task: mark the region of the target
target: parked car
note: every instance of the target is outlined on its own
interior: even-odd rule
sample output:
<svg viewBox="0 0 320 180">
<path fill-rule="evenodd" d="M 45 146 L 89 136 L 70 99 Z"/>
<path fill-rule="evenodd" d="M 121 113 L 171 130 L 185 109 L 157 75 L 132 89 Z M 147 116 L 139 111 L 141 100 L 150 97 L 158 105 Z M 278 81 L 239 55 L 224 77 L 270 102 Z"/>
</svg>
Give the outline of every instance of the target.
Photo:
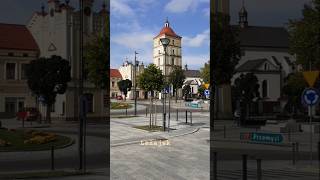
<svg viewBox="0 0 320 180">
<path fill-rule="evenodd" d="M 37 108 L 31 107 L 27 107 L 22 110 L 18 112 L 17 113 L 17 120 L 23 120 L 23 119 L 27 121 L 35 121 L 40 119 L 41 118 L 41 114 Z"/>
<path fill-rule="evenodd" d="M 123 100 L 122 96 L 117 96 L 116 99 L 119 100 Z"/>
</svg>

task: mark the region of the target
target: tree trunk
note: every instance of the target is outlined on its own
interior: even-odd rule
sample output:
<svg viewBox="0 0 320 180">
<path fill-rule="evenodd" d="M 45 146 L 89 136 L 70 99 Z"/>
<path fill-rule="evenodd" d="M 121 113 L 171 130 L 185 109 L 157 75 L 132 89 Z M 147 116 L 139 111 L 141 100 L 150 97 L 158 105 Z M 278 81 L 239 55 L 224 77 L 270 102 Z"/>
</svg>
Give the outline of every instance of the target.
<svg viewBox="0 0 320 180">
<path fill-rule="evenodd" d="M 176 95 L 175 100 L 176 98 L 176 104 L 177 102 L 178 97 L 177 90 L 175 90 L 175 95 L 176 93 L 175 97 Z"/>
<path fill-rule="evenodd" d="M 52 105 L 47 105 L 46 114 L 46 122 L 51 124 L 51 109 Z"/>
</svg>

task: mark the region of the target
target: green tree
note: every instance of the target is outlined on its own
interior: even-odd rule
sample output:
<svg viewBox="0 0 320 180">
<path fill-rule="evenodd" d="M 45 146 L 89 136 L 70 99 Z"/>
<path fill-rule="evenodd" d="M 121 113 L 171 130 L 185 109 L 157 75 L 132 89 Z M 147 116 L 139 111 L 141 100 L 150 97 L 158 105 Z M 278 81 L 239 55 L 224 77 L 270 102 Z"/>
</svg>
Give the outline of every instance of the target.
<svg viewBox="0 0 320 180">
<path fill-rule="evenodd" d="M 252 73 L 248 73 L 246 74 L 242 74 L 236 79 L 232 88 L 232 92 L 234 99 L 234 101 L 242 101 L 246 106 L 246 113 L 248 117 L 249 113 L 250 106 L 254 98 L 259 98 L 260 96 L 259 89 L 259 85 L 257 77 Z"/>
<path fill-rule="evenodd" d="M 190 84 L 189 86 L 188 84 L 184 86 L 182 90 L 182 92 L 184 96 L 185 100 L 188 100 L 186 99 L 191 98 L 191 89 Z"/>
<path fill-rule="evenodd" d="M 205 83 L 210 84 L 210 62 L 206 63 L 205 63 L 203 68 L 200 69 L 200 75 L 204 82 Z"/>
<path fill-rule="evenodd" d="M 230 26 L 230 17 L 221 13 L 218 13 L 217 18 L 217 23 L 211 23 L 211 32 L 212 42 L 212 46 L 210 50 L 211 56 L 211 62 L 210 64 L 211 68 L 208 68 L 209 64 L 205 65 L 204 73 L 205 81 L 206 83 L 208 75 L 209 74 L 211 69 L 214 82 L 214 84 L 219 85 L 226 84 L 230 84 L 232 78 L 235 73 L 235 67 L 238 63 L 240 59 L 241 55 L 240 47 L 240 43 L 237 37 L 237 33 L 235 29 Z M 217 24 L 217 27 L 214 26 Z"/>
<path fill-rule="evenodd" d="M 214 104 L 215 105 L 211 107 L 216 110 L 215 116 L 218 118 L 218 115 L 221 109 L 231 109 L 231 101 L 225 101 L 223 104 L 224 108 L 221 108 L 219 100 L 220 99 L 218 91 L 231 92 L 229 91 L 231 84 L 231 79 L 235 73 L 235 67 L 238 63 L 241 57 L 240 44 L 237 33 L 238 33 L 236 29 L 230 26 L 230 16 L 222 13 L 217 13 L 213 19 L 213 23 L 210 24 L 211 30 L 210 35 L 211 39 L 210 58 L 211 58 L 210 67 L 210 75 L 212 82 L 210 82 L 210 89 L 212 89 L 211 98 L 211 99 L 215 99 Z M 224 95 L 221 98 L 226 100 L 232 95 L 227 93 L 220 93 Z M 224 112 L 223 116 L 228 117 L 232 117 L 232 112 Z M 216 106 L 216 108 L 213 107 Z"/>
<path fill-rule="evenodd" d="M 138 79 L 138 83 L 139 87 L 145 91 L 150 92 L 151 96 L 150 98 L 149 96 L 150 101 L 150 105 L 149 110 L 151 112 L 153 102 L 154 92 L 155 91 L 160 91 L 163 89 L 164 85 L 164 77 L 161 70 L 153 64 L 151 64 L 146 68 L 145 68 L 142 74 L 141 73 Z M 152 125 L 151 120 L 150 118 L 149 126 L 151 129 Z"/>
<path fill-rule="evenodd" d="M 177 91 L 180 87 L 181 89 L 185 80 L 185 77 L 184 72 L 180 66 L 174 66 L 173 71 L 170 73 L 169 78 L 168 80 L 171 85 L 172 85 L 173 89 L 173 94 L 175 94 L 176 100 L 177 103 L 178 94 L 177 96 Z"/>
<path fill-rule="evenodd" d="M 46 117 L 46 121 L 51 123 L 51 107 L 55 102 L 57 94 L 64 94 L 67 88 L 67 84 L 71 79 L 70 71 L 71 69 L 70 65 L 68 61 L 58 56 L 53 55 L 49 58 L 40 58 L 36 60 L 31 61 L 27 66 L 26 71 L 27 81 L 28 85 L 32 92 L 34 94 L 38 97 L 42 97 L 44 101 L 42 102 L 47 106 Z"/>
<path fill-rule="evenodd" d="M 201 98 L 205 97 L 204 94 L 204 93 L 206 89 L 204 86 L 205 85 L 200 85 L 198 88 L 199 97 Z"/>
<path fill-rule="evenodd" d="M 303 91 L 307 85 L 302 74 L 303 73 L 293 73 L 295 74 L 291 74 L 286 78 L 286 82 L 284 86 L 283 87 L 283 94 L 288 100 L 285 107 L 285 110 L 292 113 L 292 114 L 296 114 L 299 111 L 303 110 L 303 107 L 301 103 L 301 95 Z"/>
<path fill-rule="evenodd" d="M 296 55 L 297 63 L 301 65 L 306 70 L 313 68 L 318 69 L 320 68 L 320 33 L 319 35 L 320 27 L 320 0 L 312 0 L 312 4 L 308 5 L 306 4 L 302 12 L 303 18 L 299 20 L 290 20 L 289 23 L 289 28 L 288 28 L 290 36 L 289 38 L 290 44 L 290 52 Z"/>
<path fill-rule="evenodd" d="M 105 89 L 110 87 L 109 66 L 108 67 L 109 61 L 108 57 L 109 55 L 110 49 L 109 40 L 110 42 L 109 31 L 109 19 L 110 18 L 106 17 L 104 26 L 102 29 L 101 33 L 98 33 L 93 35 L 91 40 L 88 42 L 84 48 L 84 57 L 85 65 L 84 69 L 87 74 L 87 79 L 91 82 L 97 87 L 102 88 L 100 89 Z"/>
<path fill-rule="evenodd" d="M 128 79 L 124 80 L 122 80 L 117 82 L 118 87 L 120 91 L 124 94 L 125 98 L 123 99 L 126 100 L 126 98 L 128 91 L 131 91 L 132 86 L 132 82 Z"/>
</svg>

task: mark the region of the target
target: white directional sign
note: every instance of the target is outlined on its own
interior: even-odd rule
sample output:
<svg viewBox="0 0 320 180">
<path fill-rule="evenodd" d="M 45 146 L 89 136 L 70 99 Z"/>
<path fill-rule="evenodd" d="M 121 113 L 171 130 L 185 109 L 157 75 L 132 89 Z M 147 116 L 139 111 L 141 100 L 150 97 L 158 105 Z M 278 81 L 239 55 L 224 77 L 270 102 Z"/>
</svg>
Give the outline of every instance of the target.
<svg viewBox="0 0 320 180">
<path fill-rule="evenodd" d="M 302 96 L 302 102 L 306 105 L 311 106 L 316 105 L 319 101 L 320 96 L 319 95 L 319 91 L 313 88 L 307 88 L 303 91 Z"/>
</svg>

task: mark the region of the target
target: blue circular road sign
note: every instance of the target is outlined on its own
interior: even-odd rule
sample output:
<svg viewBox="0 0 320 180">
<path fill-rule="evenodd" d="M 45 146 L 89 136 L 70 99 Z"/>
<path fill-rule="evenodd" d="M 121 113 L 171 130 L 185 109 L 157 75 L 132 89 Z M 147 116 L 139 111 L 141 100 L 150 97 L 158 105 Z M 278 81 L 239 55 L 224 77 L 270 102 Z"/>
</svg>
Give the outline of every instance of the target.
<svg viewBox="0 0 320 180">
<path fill-rule="evenodd" d="M 311 106 L 316 105 L 319 101 L 320 97 L 319 95 L 319 91 L 317 89 L 311 88 L 307 88 L 303 91 L 302 96 L 302 103 L 306 105 Z"/>
<path fill-rule="evenodd" d="M 210 95 L 210 91 L 209 90 L 205 90 L 204 94 L 205 92 L 205 95 L 209 96 Z"/>
</svg>

